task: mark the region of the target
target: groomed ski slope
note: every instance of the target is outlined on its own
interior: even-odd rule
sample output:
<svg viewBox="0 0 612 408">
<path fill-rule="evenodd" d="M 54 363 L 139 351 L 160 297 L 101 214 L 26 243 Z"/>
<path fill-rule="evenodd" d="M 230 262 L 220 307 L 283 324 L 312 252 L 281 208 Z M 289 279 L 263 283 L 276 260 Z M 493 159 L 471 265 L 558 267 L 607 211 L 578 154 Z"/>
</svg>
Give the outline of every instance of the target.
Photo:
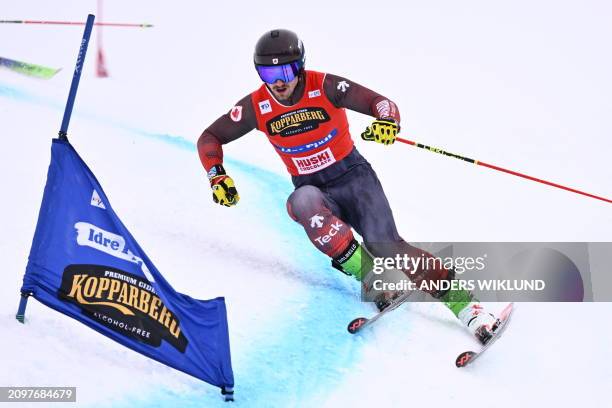
<svg viewBox="0 0 612 408">
<path fill-rule="evenodd" d="M 105 21 L 154 23 L 155 29 L 103 31 L 110 79 L 95 79 L 95 39 L 91 44 L 68 136 L 99 179 L 117 212 L 161 272 L 177 290 L 198 298 L 226 296 L 238 407 L 329 406 L 473 406 L 600 406 L 607 398 L 604 387 L 612 383 L 610 304 L 518 304 L 511 326 L 500 341 L 470 369 L 456 370 L 454 356 L 475 343 L 440 304 L 413 304 L 392 313 L 362 336 L 349 336 L 344 327 L 354 316 L 372 313 L 370 306 L 358 302 L 358 284 L 330 268 L 327 260 L 310 246 L 302 230 L 285 215 L 285 200 L 292 188 L 279 160 L 262 136 L 254 132 L 226 147 L 226 166 L 240 190 L 241 204 L 228 210 L 214 204 L 194 146 L 203 128 L 259 84 L 250 59 L 255 39 L 272 24 L 295 29 L 305 40 L 309 68 L 336 73 L 370 86 L 395 100 L 403 112 L 403 136 L 609 197 L 612 171 L 606 160 L 611 151 L 609 117 L 612 61 L 600 52 L 612 30 L 604 23 L 611 6 L 585 1 L 580 7 L 550 2 L 516 2 L 510 5 L 436 3 L 425 6 L 403 1 L 387 6 L 389 42 L 362 28 L 375 9 L 351 3 L 309 3 L 310 15 L 298 4 L 278 6 L 246 3 L 213 6 L 187 2 L 172 8 L 165 2 L 106 2 Z M 108 407 L 225 407 L 215 388 L 145 358 L 30 300 L 25 326 L 14 320 L 21 282 L 45 182 L 51 137 L 57 134 L 82 29 L 72 27 L 0 26 L 0 55 L 64 69 L 51 81 L 34 80 L 0 70 L 0 114 L 4 138 L 0 167 L 2 224 L 5 236 L 0 242 L 5 272 L 0 291 L 0 385 L 77 385 L 79 406 Z M 409 241 L 610 241 L 611 211 L 609 205 L 400 145 L 387 148 L 357 140 L 357 146 L 373 165 L 387 190 L 402 235 Z M 64 1 L 48 5 L 43 2 L 14 3 L 2 9 L 5 18 L 83 20 L 94 4 Z M 367 117 L 350 113 L 354 136 L 369 122 Z M 368 59 L 394 52 L 385 66 Z M 319 11 L 325 7 L 327 18 L 343 24 L 328 24 Z"/>
</svg>

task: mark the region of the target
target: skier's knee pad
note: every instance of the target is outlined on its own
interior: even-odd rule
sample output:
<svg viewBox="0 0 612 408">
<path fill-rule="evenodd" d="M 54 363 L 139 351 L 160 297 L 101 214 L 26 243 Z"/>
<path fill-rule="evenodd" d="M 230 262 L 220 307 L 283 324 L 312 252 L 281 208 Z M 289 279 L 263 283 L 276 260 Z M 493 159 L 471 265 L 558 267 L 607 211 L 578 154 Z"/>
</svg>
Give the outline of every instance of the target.
<svg viewBox="0 0 612 408">
<path fill-rule="evenodd" d="M 329 211 L 326 206 L 323 194 L 317 187 L 308 185 L 297 188 L 288 198 L 286 204 L 288 213 L 293 220 L 300 222 L 300 220 L 311 217 L 315 214 L 320 212 Z"/>
<path fill-rule="evenodd" d="M 333 258 L 337 257 L 341 252 L 347 248 L 353 239 L 353 236 L 350 225 L 334 215 L 329 207 L 324 195 L 322 191 L 316 187 L 308 185 L 296 189 L 289 197 L 287 201 L 287 209 L 291 218 L 302 225 L 311 241 L 320 251 Z"/>
</svg>

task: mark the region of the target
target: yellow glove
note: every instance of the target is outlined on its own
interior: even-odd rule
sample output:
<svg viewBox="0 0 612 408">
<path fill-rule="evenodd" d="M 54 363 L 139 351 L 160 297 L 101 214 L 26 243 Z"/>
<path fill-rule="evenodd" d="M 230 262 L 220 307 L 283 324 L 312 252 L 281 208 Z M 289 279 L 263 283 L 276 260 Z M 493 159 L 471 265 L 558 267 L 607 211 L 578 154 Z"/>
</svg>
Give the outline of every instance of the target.
<svg viewBox="0 0 612 408">
<path fill-rule="evenodd" d="M 214 166 L 209 170 L 208 175 L 212 190 L 214 202 L 228 207 L 236 205 L 240 198 L 232 178 L 227 175 L 222 165 L 219 164 Z"/>
<path fill-rule="evenodd" d="M 361 135 L 362 139 L 368 141 L 372 141 L 372 140 L 385 145 L 389 145 L 394 143 L 397 137 L 399 130 L 399 125 L 392 119 L 376 119 Z"/>
</svg>

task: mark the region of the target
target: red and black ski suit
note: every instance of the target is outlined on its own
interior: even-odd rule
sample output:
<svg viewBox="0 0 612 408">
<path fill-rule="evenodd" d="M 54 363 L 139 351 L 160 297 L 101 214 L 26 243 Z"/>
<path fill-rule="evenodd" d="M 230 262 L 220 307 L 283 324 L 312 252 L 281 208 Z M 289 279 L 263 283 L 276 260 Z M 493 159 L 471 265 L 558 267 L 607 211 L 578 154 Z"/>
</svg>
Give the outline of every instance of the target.
<svg viewBox="0 0 612 408">
<path fill-rule="evenodd" d="M 203 132 L 198 141 L 199 156 L 207 171 L 223 159 L 222 145 L 237 139 L 256 128 L 266 134 L 268 140 L 285 164 L 296 188 L 287 201 L 287 209 L 290 216 L 302 225 L 311 241 L 320 251 L 333 258 L 341 257 L 353 240 L 352 228 L 363 237 L 366 246 L 374 255 L 383 257 L 404 254 L 415 257 L 432 255 L 410 245 L 401 238 L 397 230 L 391 209 L 380 182 L 371 166 L 355 147 L 350 134 L 345 108 L 379 118 L 393 118 L 399 125 L 400 115 L 395 104 L 388 99 L 346 78 L 307 70 L 302 74 L 294 92 L 289 100 L 277 101 L 264 83 L 259 89 L 240 100 L 230 111 L 219 118 Z M 447 270 L 427 271 L 428 279 L 446 279 Z"/>
</svg>

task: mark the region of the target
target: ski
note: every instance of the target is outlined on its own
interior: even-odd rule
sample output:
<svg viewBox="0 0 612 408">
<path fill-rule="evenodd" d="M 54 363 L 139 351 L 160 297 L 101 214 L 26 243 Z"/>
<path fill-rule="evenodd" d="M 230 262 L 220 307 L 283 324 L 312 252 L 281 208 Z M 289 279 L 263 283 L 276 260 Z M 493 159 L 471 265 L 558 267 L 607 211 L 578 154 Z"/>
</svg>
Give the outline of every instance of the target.
<svg viewBox="0 0 612 408">
<path fill-rule="evenodd" d="M 0 65 L 5 67 L 16 72 L 29 76 L 44 79 L 50 79 L 62 69 L 56 69 L 15 60 L 10 59 L 6 58 L 0 57 Z"/>
<path fill-rule="evenodd" d="M 501 337 L 511 317 L 514 308 L 513 303 L 509 303 L 501 313 L 499 318 L 499 322 L 489 341 L 484 345 L 481 348 L 478 352 L 470 351 L 466 351 L 459 354 L 455 361 L 456 367 L 461 368 L 471 364 L 491 346 L 495 341 Z"/>
<path fill-rule="evenodd" d="M 411 291 L 406 291 L 392 301 L 390 305 L 370 318 L 363 317 L 359 317 L 354 319 L 348 324 L 347 329 L 349 333 L 354 334 L 369 326 L 382 317 L 383 315 L 396 309 L 402 304 L 406 302 L 406 301 L 413 292 Z"/>
</svg>

